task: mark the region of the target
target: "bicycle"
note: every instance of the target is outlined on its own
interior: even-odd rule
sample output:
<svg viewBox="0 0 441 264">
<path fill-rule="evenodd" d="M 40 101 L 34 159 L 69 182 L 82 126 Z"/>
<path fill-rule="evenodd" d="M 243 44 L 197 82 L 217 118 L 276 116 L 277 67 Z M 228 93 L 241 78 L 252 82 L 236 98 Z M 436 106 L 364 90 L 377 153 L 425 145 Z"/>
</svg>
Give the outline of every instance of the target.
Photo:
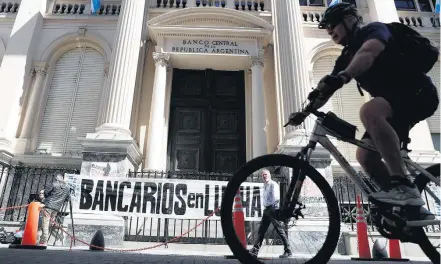
<svg viewBox="0 0 441 264">
<path fill-rule="evenodd" d="M 344 142 L 377 152 L 374 146 L 365 143 L 355 138 L 356 127 L 340 118 L 331 112 L 326 113 L 311 109 L 312 101 L 300 112 L 312 114 L 317 117 L 308 144 L 299 151 L 297 155 L 273 154 L 264 155 L 250 160 L 238 170 L 227 184 L 221 204 L 221 223 L 225 239 L 231 250 L 241 263 L 264 263 L 252 255 L 243 247 L 236 235 L 233 224 L 232 211 L 234 198 L 241 185 L 250 174 L 263 168 L 270 167 L 278 168 L 283 167 L 288 167 L 292 168 L 291 180 L 286 195 L 282 198 L 283 204 L 279 210 L 279 221 L 287 222 L 293 218 L 298 218 L 304 205 L 299 202 L 299 196 L 304 180 L 308 177 L 321 191 L 328 206 L 329 224 L 325 241 L 322 247 L 313 258 L 305 263 L 327 263 L 335 250 L 340 236 L 340 215 L 339 206 L 334 192 L 326 180 L 310 163 L 310 158 L 318 143 L 332 155 L 352 181 L 365 195 L 378 191 L 373 185 L 367 183 L 360 178 L 356 171 L 343 156 L 327 136 L 330 135 Z M 433 263 L 440 263 L 440 254 L 431 243 L 425 233 L 423 227 L 431 225 L 440 225 L 440 220 L 418 220 L 415 216 L 420 216 L 420 208 L 402 207 L 394 207 L 374 204 L 371 211 L 374 224 L 382 236 L 389 239 L 399 239 L 403 242 L 417 243 L 423 251 Z M 424 190 L 431 192 L 426 186 L 430 181 L 440 187 L 440 164 L 433 165 L 426 169 L 412 161 L 408 155 L 409 151 L 407 147 L 409 140 L 401 143 L 401 150 L 407 169 L 415 178 L 414 182 L 420 191 Z M 439 203 L 439 198 L 434 195 L 434 199 Z M 301 122 L 305 121 L 305 116 Z"/>
</svg>

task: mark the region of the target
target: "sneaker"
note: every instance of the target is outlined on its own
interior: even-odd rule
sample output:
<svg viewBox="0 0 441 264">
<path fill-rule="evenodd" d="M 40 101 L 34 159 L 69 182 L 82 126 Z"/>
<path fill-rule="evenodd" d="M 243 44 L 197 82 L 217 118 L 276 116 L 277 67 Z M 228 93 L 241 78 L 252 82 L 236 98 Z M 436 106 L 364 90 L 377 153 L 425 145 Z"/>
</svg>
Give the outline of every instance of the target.
<svg viewBox="0 0 441 264">
<path fill-rule="evenodd" d="M 41 242 L 37 245 L 42 246 L 43 246 L 47 247 L 47 243 Z"/>
<path fill-rule="evenodd" d="M 284 254 L 280 255 L 279 258 L 287 258 L 292 256 L 292 252 L 290 251 L 285 251 Z"/>
<path fill-rule="evenodd" d="M 417 187 L 406 178 L 399 176 L 392 177 L 390 186 L 388 189 L 373 193 L 368 197 L 373 200 L 373 202 L 388 204 L 398 206 L 421 206 L 425 204 Z"/>
</svg>

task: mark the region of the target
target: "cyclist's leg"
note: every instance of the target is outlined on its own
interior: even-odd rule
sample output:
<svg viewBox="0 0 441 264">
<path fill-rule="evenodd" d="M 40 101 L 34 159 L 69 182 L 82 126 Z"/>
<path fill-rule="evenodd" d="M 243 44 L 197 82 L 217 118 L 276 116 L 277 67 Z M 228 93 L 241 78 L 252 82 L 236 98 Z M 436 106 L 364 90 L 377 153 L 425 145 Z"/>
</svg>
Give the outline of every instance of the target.
<svg viewBox="0 0 441 264">
<path fill-rule="evenodd" d="M 372 194 L 371 197 L 378 202 L 402 206 L 407 205 L 420 206 L 425 204 L 417 188 L 406 178 L 404 162 L 401 156 L 399 138 L 395 130 L 389 122 L 393 119 L 395 112 L 391 104 L 385 99 L 381 97 L 376 97 L 362 107 L 360 111 L 360 118 L 378 150 L 385 161 L 392 177 L 389 178 L 390 184 L 388 189 Z"/>
<path fill-rule="evenodd" d="M 386 165 L 382 160 L 381 156 L 378 152 L 374 152 L 367 150 L 363 148 L 357 148 L 356 156 L 357 160 L 363 169 L 366 174 L 382 189 L 384 189 L 388 186 L 389 182 L 388 180 L 390 175 L 389 171 Z M 375 146 L 375 144 L 366 131 L 361 140 L 366 143 L 371 144 L 369 145 Z"/>
</svg>

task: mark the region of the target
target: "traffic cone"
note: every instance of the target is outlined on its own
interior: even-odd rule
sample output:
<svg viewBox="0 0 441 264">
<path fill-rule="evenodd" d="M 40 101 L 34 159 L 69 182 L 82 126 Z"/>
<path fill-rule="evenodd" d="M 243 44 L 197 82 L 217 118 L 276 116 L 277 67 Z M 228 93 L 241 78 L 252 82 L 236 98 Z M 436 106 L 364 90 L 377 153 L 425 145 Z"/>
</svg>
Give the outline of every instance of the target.
<svg viewBox="0 0 441 264">
<path fill-rule="evenodd" d="M 242 203 L 240 192 L 241 191 L 238 191 L 234 199 L 233 210 L 233 222 L 236 233 L 244 248 L 246 248 L 247 243 L 246 241 L 245 224 L 245 220 Z"/>
<path fill-rule="evenodd" d="M 233 225 L 236 232 L 236 234 L 242 245 L 246 250 L 247 243 L 246 240 L 245 224 L 245 220 L 242 203 L 240 192 L 240 190 L 238 190 L 236 195 L 234 199 L 233 208 Z M 237 257 L 229 255 L 226 255 L 225 258 L 230 259 L 234 259 Z"/>
<path fill-rule="evenodd" d="M 370 252 L 369 242 L 367 232 L 367 225 L 365 220 L 364 215 L 363 209 L 361 205 L 361 200 L 359 195 L 356 196 L 357 220 L 357 234 L 358 246 L 359 258 L 350 258 L 353 260 L 372 260 Z"/>
<path fill-rule="evenodd" d="M 46 249 L 48 246 L 43 246 L 37 245 L 38 222 L 39 218 L 40 210 L 40 202 L 33 202 L 29 204 L 27 216 L 26 223 L 21 244 L 12 244 L 8 247 L 11 248 L 34 249 Z"/>
<path fill-rule="evenodd" d="M 400 241 L 397 239 L 390 239 L 389 242 L 389 252 L 390 258 L 384 258 L 381 260 L 388 261 L 398 261 L 403 262 L 410 261 L 409 259 L 403 258 L 402 258 L 401 254 L 400 245 Z"/>
</svg>

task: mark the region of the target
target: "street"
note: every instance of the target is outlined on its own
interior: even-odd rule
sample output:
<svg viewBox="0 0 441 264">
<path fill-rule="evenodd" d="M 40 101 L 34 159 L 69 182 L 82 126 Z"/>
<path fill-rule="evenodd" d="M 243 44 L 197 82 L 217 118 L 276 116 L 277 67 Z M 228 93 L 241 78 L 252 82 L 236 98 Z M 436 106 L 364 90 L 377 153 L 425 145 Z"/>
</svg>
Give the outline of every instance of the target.
<svg viewBox="0 0 441 264">
<path fill-rule="evenodd" d="M 162 263 L 173 264 L 199 264 L 240 263 L 236 260 L 232 259 L 226 259 L 221 256 L 215 256 L 199 255 L 195 256 L 189 255 L 167 255 L 164 253 L 160 254 L 156 253 L 151 254 L 145 253 L 121 253 L 113 252 L 91 251 L 85 248 L 81 249 L 76 248 L 71 251 L 65 248 L 41 250 L 10 249 L 3 246 L 0 248 L 1 262 L 3 264 L 29 263 L 36 264 L 58 263 L 61 264 L 111 264 L 115 263 L 122 264 L 137 264 L 158 264 Z M 274 259 L 264 263 L 304 263 L 305 260 L 301 258 L 291 258 L 283 260 Z M 350 258 L 345 259 L 339 259 L 328 262 L 334 264 L 365 263 L 373 263 L 369 261 L 351 261 Z M 425 261 L 410 261 L 403 263 L 424 264 L 428 264 L 431 262 Z M 375 261 L 375 263 L 391 263 L 390 261 L 380 262 Z"/>
</svg>

